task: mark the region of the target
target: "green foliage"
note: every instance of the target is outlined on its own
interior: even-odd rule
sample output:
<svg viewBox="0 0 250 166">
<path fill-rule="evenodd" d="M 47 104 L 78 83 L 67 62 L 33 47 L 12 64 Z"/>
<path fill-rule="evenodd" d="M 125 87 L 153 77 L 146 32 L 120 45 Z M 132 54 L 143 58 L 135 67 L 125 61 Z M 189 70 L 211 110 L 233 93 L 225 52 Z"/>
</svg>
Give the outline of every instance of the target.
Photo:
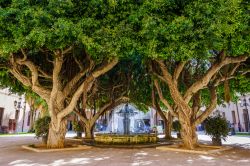
<svg viewBox="0 0 250 166">
<path fill-rule="evenodd" d="M 229 129 L 230 131 L 227 120 L 220 115 L 217 115 L 213 117 L 209 117 L 205 120 L 204 125 L 206 134 L 211 136 L 212 138 L 217 139 L 223 139 L 225 140 L 228 135 Z"/>
<path fill-rule="evenodd" d="M 49 116 L 45 116 L 45 117 L 40 118 L 36 121 L 34 126 L 35 132 L 35 134 L 37 138 L 42 137 L 48 137 L 49 131 L 49 126 L 51 119 Z"/>
<path fill-rule="evenodd" d="M 134 26 L 139 25 L 139 36 L 141 39 L 140 51 L 145 55 L 154 59 L 156 58 L 180 60 L 194 58 L 205 59 L 211 56 L 210 50 L 223 50 L 227 51 L 227 55 L 238 55 L 250 51 L 249 42 L 249 34 L 247 35 L 248 30 L 249 14 L 247 14 L 246 3 L 240 0 L 229 0 L 207 1 L 197 0 L 193 1 L 185 0 L 175 0 L 173 1 L 160 1 L 158 4 L 147 0 L 138 10 L 132 14 L 133 22 Z"/>
<path fill-rule="evenodd" d="M 228 0 L 208 1 L 196 0 L 192 1 L 186 0 L 179 0 L 167 1 L 161 0 L 154 2 L 145 0 L 139 7 L 139 9 L 132 12 L 129 18 L 130 23 L 136 33 L 134 37 L 137 42 L 137 52 L 146 59 L 160 59 L 165 60 L 166 67 L 172 75 L 179 61 L 184 60 L 189 60 L 184 69 L 178 81 L 180 91 L 182 95 L 193 83 L 202 78 L 216 59 L 217 54 L 223 50 L 227 56 L 236 56 L 244 54 L 249 56 L 250 49 L 249 18 L 248 10 L 246 1 L 238 0 Z M 241 79 L 237 81 L 239 86 L 232 86 L 233 81 L 230 81 L 230 89 L 231 99 L 235 100 L 237 92 L 248 91 L 249 77 L 239 76 Z M 210 94 L 206 88 L 201 91 L 201 105 L 209 105 L 211 101 Z M 172 104 L 173 100 L 170 98 L 168 87 L 163 84 L 161 84 L 164 97 Z M 219 86 L 218 99 L 220 103 L 224 101 L 224 95 L 223 86 Z M 235 75 L 239 75 L 249 68 L 245 63 L 243 68 L 239 68 Z M 156 62 L 154 65 L 156 72 L 162 75 Z M 136 85 L 144 88 L 143 84 L 144 79 Z M 149 88 L 151 84 L 149 80 L 145 85 Z M 139 93 L 144 95 L 145 93 Z"/>
<path fill-rule="evenodd" d="M 73 121 L 73 130 L 76 132 L 83 132 L 84 130 L 83 126 L 81 125 L 80 121 Z"/>
<path fill-rule="evenodd" d="M 27 89 L 26 87 L 22 87 L 24 86 L 18 81 L 11 75 L 10 75 L 6 69 L 1 69 L 1 66 L 0 69 L 0 87 L 3 88 L 9 88 L 10 92 L 14 93 L 23 94 Z M 5 63 L 7 62 L 2 62 Z"/>
<path fill-rule="evenodd" d="M 128 87 L 129 91 L 128 90 L 128 95 L 131 100 L 131 102 L 135 104 L 139 110 L 146 112 L 150 109 L 147 108 L 152 105 L 152 97 L 151 99 L 152 87 L 151 76 L 150 76 L 146 67 L 146 63 L 140 55 L 136 54 L 135 55 L 126 60 L 122 61 L 121 63 L 126 70 L 125 72 L 130 76 Z"/>
<path fill-rule="evenodd" d="M 138 54 L 134 54 L 130 57 L 122 58 L 118 64 L 110 71 L 98 79 L 98 86 L 100 87 L 97 92 L 96 91 L 97 96 L 95 96 L 96 106 L 98 109 L 98 106 L 110 100 L 111 97 L 114 99 L 118 98 L 122 94 L 130 99 L 129 103 L 133 103 L 139 110 L 146 112 L 150 109 L 147 108 L 152 105 L 151 96 L 151 76 L 147 72 L 146 66 L 143 61 L 142 57 Z M 110 93 L 113 87 L 116 87 L 113 96 L 110 97 Z"/>
<path fill-rule="evenodd" d="M 54 52 L 57 50 L 64 50 L 70 46 L 74 46 L 74 50 L 68 55 L 67 68 L 63 69 L 64 74 L 61 78 L 65 84 L 72 76 L 72 70 L 77 72 L 78 66 L 73 61 L 73 57 L 78 57 L 83 62 L 87 62 L 84 58 L 83 54 L 88 54 L 94 61 L 97 66 L 104 61 L 108 61 L 115 57 L 128 57 L 133 54 L 135 47 L 135 42 L 132 41 L 133 30 L 127 23 L 127 17 L 131 11 L 137 8 L 138 2 L 130 0 L 119 1 L 93 0 L 88 1 L 66 0 L 36 0 L 32 1 L 28 0 L 12 1 L 5 0 L 0 2 L 0 79 L 0 87 L 6 87 L 10 86 L 13 91 L 24 91 L 28 88 L 21 85 L 9 72 L 10 66 L 10 55 L 14 54 L 14 56 L 19 58 L 23 57 L 21 49 L 26 51 L 28 58 L 48 74 L 52 73 L 53 66 L 49 61 L 54 59 Z M 22 69 L 25 75 L 31 76 L 31 72 L 24 67 Z M 50 81 L 43 80 L 43 86 L 50 87 Z"/>
<path fill-rule="evenodd" d="M 177 132 L 180 132 L 181 128 L 181 125 L 179 121 L 178 120 L 174 120 L 176 121 L 173 121 L 172 126 L 173 130 Z"/>
<path fill-rule="evenodd" d="M 49 116 L 48 106 L 45 100 L 40 97 L 40 96 L 28 89 L 28 90 L 25 91 L 25 99 L 28 104 L 29 104 L 30 108 L 30 110 L 34 112 L 35 111 L 40 111 L 41 115 L 44 116 Z"/>
<path fill-rule="evenodd" d="M 94 59 L 97 66 L 104 60 L 120 57 L 122 62 L 109 75 L 118 72 L 117 79 L 123 73 L 127 79 L 128 88 L 127 94 L 140 109 L 147 110 L 147 106 L 151 104 L 152 79 L 147 68 L 148 59 L 163 59 L 168 61 L 169 72 L 173 72 L 178 61 L 188 59 L 192 62 L 184 70 L 191 72 L 189 85 L 198 80 L 208 69 L 212 62 L 208 61 L 211 57 L 215 57 L 215 52 L 225 51 L 226 55 L 235 56 L 242 54 L 249 54 L 250 48 L 249 21 L 250 19 L 247 2 L 243 0 L 220 0 L 214 1 L 192 0 L 159 0 L 155 1 L 145 0 L 91 0 L 87 1 L 69 0 L 32 0 L 5 0 L 0 2 L 0 81 L 0 87 L 10 87 L 15 92 L 26 92 L 28 88 L 21 85 L 9 72 L 9 59 L 11 54 L 21 57 L 21 49 L 26 50 L 30 59 L 42 69 L 51 74 L 52 64 L 47 62 L 46 57 L 51 60 L 55 57 L 50 55 L 56 50 L 61 50 L 73 45 L 74 49 L 67 62 L 67 67 L 63 69 L 64 75 L 60 77 L 64 83 L 69 81 L 73 73 L 78 73 L 77 65 L 72 62 L 74 57 L 82 57 L 84 51 Z M 235 82 L 230 82 L 232 86 L 232 94 L 238 90 L 242 92 L 249 92 L 249 77 L 239 76 Z M 103 90 L 94 99 L 101 99 L 96 103 L 98 107 L 108 100 L 108 94 L 102 95 Z M 202 104 L 207 105 L 210 101 L 209 93 L 205 88 L 202 92 Z M 188 86 L 186 80 L 180 80 L 179 89 L 183 93 Z M 167 86 L 162 86 L 163 95 L 172 103 Z M 103 76 L 101 84 L 107 86 L 111 81 Z M 50 81 L 44 81 L 43 85 L 48 88 Z M 224 93 L 219 86 L 219 99 Z M 27 75 L 31 76 L 30 72 L 23 70 Z M 84 57 L 80 60 L 85 62 Z M 195 68 L 200 72 L 197 74 Z"/>
<path fill-rule="evenodd" d="M 236 79 L 230 82 L 232 83 L 231 87 L 232 85 L 232 89 L 237 89 L 237 93 L 238 92 L 242 94 L 249 93 L 250 91 L 250 76 L 248 75 L 241 75 L 237 77 L 236 78 Z"/>
<path fill-rule="evenodd" d="M 123 56 L 120 51 L 131 48 L 132 44 L 131 40 L 127 38 L 129 29 L 130 28 L 125 26 L 125 20 L 129 11 L 131 11 L 134 6 L 132 1 L 120 1 L 118 5 L 114 8 L 113 3 L 106 3 L 106 1 L 98 1 L 94 0 L 81 2 L 73 0 L 68 0 L 61 2 L 60 0 L 46 1 L 34 1 L 25 0 L 21 1 L 13 1 L 7 6 L 0 7 L 0 32 L 1 42 L 0 49 L 3 54 L 7 56 L 11 53 L 19 51 L 20 48 L 33 49 L 46 48 L 50 50 L 61 49 L 65 48 L 73 44 L 82 44 L 90 55 L 96 59 L 100 59 L 106 56 Z"/>
</svg>

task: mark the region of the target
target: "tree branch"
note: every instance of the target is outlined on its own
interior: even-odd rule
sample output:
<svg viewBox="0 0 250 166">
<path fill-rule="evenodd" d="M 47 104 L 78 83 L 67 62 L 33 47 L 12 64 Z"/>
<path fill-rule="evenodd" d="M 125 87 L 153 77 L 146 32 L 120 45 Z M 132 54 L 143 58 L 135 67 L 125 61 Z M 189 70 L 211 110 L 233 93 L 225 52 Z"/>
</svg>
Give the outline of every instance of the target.
<svg viewBox="0 0 250 166">
<path fill-rule="evenodd" d="M 39 74 L 38 73 L 38 67 L 32 62 L 28 60 L 27 59 L 27 55 L 23 49 L 21 49 L 21 51 L 24 57 L 22 58 L 14 58 L 14 55 L 11 55 L 11 57 L 10 61 L 12 65 L 13 69 L 11 71 L 12 74 L 21 82 L 26 86 L 31 87 L 33 91 L 40 95 L 43 99 L 47 101 L 49 100 L 50 92 L 49 90 L 41 86 L 38 79 Z M 30 71 L 32 75 L 31 80 L 26 76 L 18 69 L 17 65 L 21 65 L 27 66 Z"/>
<path fill-rule="evenodd" d="M 72 90 L 79 81 L 88 71 L 88 69 L 85 70 L 80 72 L 73 77 L 66 85 L 63 90 L 63 93 L 66 98 L 72 91 Z"/>
<path fill-rule="evenodd" d="M 20 65 L 24 65 L 28 67 L 31 72 L 32 76 L 31 78 L 32 82 L 32 85 L 39 85 L 38 76 L 38 67 L 34 65 L 31 61 L 25 60 L 28 58 L 25 58 L 21 59 L 16 59 L 16 63 Z"/>
<path fill-rule="evenodd" d="M 53 72 L 52 76 L 53 86 L 51 94 L 54 96 L 55 95 L 57 95 L 57 93 L 61 87 L 60 77 L 59 76 L 62 68 L 63 62 L 63 56 L 60 54 L 58 54 L 54 61 L 54 65 Z"/>
<path fill-rule="evenodd" d="M 22 49 L 21 50 L 21 51 L 24 57 L 20 60 L 23 61 L 25 61 L 27 59 L 27 55 L 25 51 Z"/>
<path fill-rule="evenodd" d="M 105 73 L 114 67 L 118 62 L 118 58 L 114 58 L 111 62 L 108 63 L 103 65 L 95 70 L 92 74 L 93 77 L 96 78 Z"/>
<path fill-rule="evenodd" d="M 241 64 L 239 63 L 237 63 L 229 73 L 230 76 L 234 75 L 234 74 L 238 68 Z"/>
<path fill-rule="evenodd" d="M 162 81 L 165 82 L 167 81 L 164 79 L 165 78 L 155 72 L 153 71 L 152 70 L 152 74 Z"/>
<path fill-rule="evenodd" d="M 73 45 L 69 47 L 62 51 L 62 55 L 66 54 L 72 50 L 73 49 Z"/>
<path fill-rule="evenodd" d="M 118 58 L 114 58 L 110 63 L 106 64 L 99 68 L 94 71 L 93 72 L 93 73 L 88 76 L 85 80 L 78 88 L 74 94 L 69 104 L 65 109 L 58 113 L 58 118 L 61 119 L 65 117 L 67 115 L 73 110 L 77 103 L 77 101 L 84 90 L 88 92 L 91 88 L 93 83 L 96 78 L 105 73 L 114 67 L 118 62 Z"/>
<path fill-rule="evenodd" d="M 91 71 L 95 65 L 95 63 L 89 55 L 85 52 L 87 60 L 89 61 L 89 67 Z"/>
<path fill-rule="evenodd" d="M 58 92 L 60 91 L 61 87 L 61 81 L 59 76 L 62 68 L 63 62 L 63 55 L 59 52 L 61 51 L 56 51 L 55 54 L 55 59 L 53 63 L 54 67 L 53 66 L 52 81 L 52 88 L 50 97 L 48 105 L 50 107 L 50 106 L 53 107 L 55 102 L 56 104 L 57 102 Z M 50 115 L 52 115 L 56 116 L 57 113 L 56 112 L 52 112 L 52 110 L 56 110 L 54 108 L 49 108 L 50 112 Z M 60 93 L 59 97 L 62 98 L 63 98 L 62 93 Z M 59 101 L 62 102 L 62 100 Z"/>
<path fill-rule="evenodd" d="M 195 119 L 194 123 L 196 124 L 194 125 L 197 125 L 204 121 L 212 112 L 216 107 L 217 105 L 217 100 L 216 87 L 210 87 L 209 90 L 210 90 L 211 102 L 209 106 L 210 107 L 207 107 L 205 111 Z"/>
<path fill-rule="evenodd" d="M 32 84 L 30 79 L 21 73 L 21 71 L 19 71 L 16 67 L 12 67 L 14 68 L 10 69 L 11 74 L 16 78 L 23 84 L 28 87 L 32 87 Z"/>
<path fill-rule="evenodd" d="M 185 102 L 189 102 L 192 97 L 193 93 L 194 94 L 201 89 L 203 89 L 203 87 L 207 86 L 207 85 L 213 76 L 224 66 L 228 64 L 237 63 L 239 63 L 245 61 L 247 58 L 247 56 L 243 55 L 244 56 L 232 57 L 227 57 L 223 58 L 219 61 L 213 65 L 211 67 L 203 77 L 191 85 L 186 92 L 184 96 L 184 98 Z"/>
<path fill-rule="evenodd" d="M 84 124 L 86 124 L 88 120 L 88 119 L 85 118 L 76 107 L 75 110 L 73 112 L 79 117 L 81 121 L 83 121 Z"/>
<path fill-rule="evenodd" d="M 46 54 L 46 60 L 51 63 L 55 63 L 53 61 L 49 60 L 48 54 Z"/>
<path fill-rule="evenodd" d="M 164 113 L 160 107 L 160 106 L 157 100 L 156 99 L 155 89 L 153 86 L 152 93 L 152 106 L 159 114 L 164 121 L 167 121 L 167 118 Z"/>
<path fill-rule="evenodd" d="M 173 82 L 173 80 L 171 79 L 173 79 L 171 75 L 168 71 L 168 70 L 165 65 L 163 61 L 164 60 L 157 60 L 158 64 L 159 64 L 161 69 L 163 73 L 164 78 L 166 79 L 163 79 L 169 82 Z"/>
<path fill-rule="evenodd" d="M 73 57 L 78 66 L 81 72 L 82 71 L 84 70 L 84 67 L 80 61 L 74 56 Z"/>
<path fill-rule="evenodd" d="M 89 60 L 89 64 L 88 68 L 84 69 L 83 65 L 75 58 L 77 57 L 74 57 L 74 59 L 78 65 L 80 69 L 80 72 L 73 77 L 67 84 L 64 88 L 63 91 L 64 96 L 67 97 L 72 91 L 72 90 L 83 76 L 93 68 L 94 64 L 94 63 L 91 58 L 87 55 L 87 59 Z"/>
<path fill-rule="evenodd" d="M 177 115 L 174 111 L 172 107 L 169 103 L 164 97 L 162 93 L 161 89 L 157 80 L 154 80 L 154 84 L 156 88 L 161 101 L 162 101 L 162 102 L 172 114 L 173 116 L 177 116 Z"/>
<path fill-rule="evenodd" d="M 227 80 L 229 80 L 234 78 L 237 76 L 234 76 L 235 73 L 237 69 L 240 65 L 240 63 L 238 63 L 238 64 L 234 66 L 234 67 L 229 73 L 227 76 L 222 76 L 215 79 L 213 85 L 217 87 L 218 86 L 223 82 Z M 246 70 L 248 71 L 244 71 L 243 73 L 240 74 L 243 75 L 244 75 L 250 72 L 250 70 Z"/>
<path fill-rule="evenodd" d="M 49 79 L 52 79 L 52 76 L 47 73 L 40 68 L 38 68 L 38 71 L 42 74 L 38 76 L 42 77 L 47 78 Z"/>
<path fill-rule="evenodd" d="M 11 74 L 16 78 L 24 85 L 28 87 L 31 87 L 33 91 L 43 98 L 47 103 L 49 100 L 49 94 L 50 96 L 49 90 L 46 89 L 42 87 L 37 85 L 33 85 L 32 82 L 27 76 L 23 75 L 21 71 L 17 68 L 16 64 L 13 64 L 12 70 L 11 68 L 10 70 Z"/>
<path fill-rule="evenodd" d="M 129 98 L 122 96 L 118 98 L 117 99 L 112 101 L 112 100 L 108 103 L 106 104 L 102 107 L 100 109 L 93 117 L 91 121 L 91 125 L 93 125 L 100 116 L 105 112 L 113 108 L 114 108 L 119 105 L 123 103 L 128 101 L 129 99 Z"/>
<path fill-rule="evenodd" d="M 175 103 L 179 108 L 178 114 L 186 117 L 190 117 L 191 115 L 192 110 L 188 104 L 188 102 L 185 102 L 185 101 L 182 96 L 182 95 L 178 89 L 177 84 L 173 79 L 167 68 L 162 60 L 157 60 L 158 64 L 159 63 L 163 76 L 167 83 L 170 91 L 171 96 Z M 171 113 L 175 113 L 173 112 L 175 111 L 171 111 Z M 174 114 L 172 115 L 176 116 Z"/>
<path fill-rule="evenodd" d="M 180 74 L 182 71 L 187 61 L 182 61 L 182 63 L 181 61 L 175 69 L 173 77 L 174 81 L 176 81 L 176 83 L 178 79 L 180 75 Z"/>
</svg>

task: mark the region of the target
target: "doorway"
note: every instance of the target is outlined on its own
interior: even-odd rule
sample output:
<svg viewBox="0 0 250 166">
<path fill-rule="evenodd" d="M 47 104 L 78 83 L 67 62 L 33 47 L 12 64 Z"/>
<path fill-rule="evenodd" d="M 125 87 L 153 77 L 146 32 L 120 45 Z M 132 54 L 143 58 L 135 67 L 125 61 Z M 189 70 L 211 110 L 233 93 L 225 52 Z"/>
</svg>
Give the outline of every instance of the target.
<svg viewBox="0 0 250 166">
<path fill-rule="evenodd" d="M 0 108 L 0 128 L 2 125 L 3 118 L 4 112 L 4 108 Z"/>
<path fill-rule="evenodd" d="M 243 112 L 243 116 L 245 128 L 245 131 L 248 132 L 249 130 L 249 114 L 247 109 L 244 109 Z"/>
</svg>

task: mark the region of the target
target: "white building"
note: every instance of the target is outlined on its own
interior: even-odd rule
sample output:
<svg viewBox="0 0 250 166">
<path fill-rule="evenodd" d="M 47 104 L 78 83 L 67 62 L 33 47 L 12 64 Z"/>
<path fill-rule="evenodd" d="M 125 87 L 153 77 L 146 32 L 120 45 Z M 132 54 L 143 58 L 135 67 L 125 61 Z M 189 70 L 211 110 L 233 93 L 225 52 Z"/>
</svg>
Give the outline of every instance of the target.
<svg viewBox="0 0 250 166">
<path fill-rule="evenodd" d="M 214 112 L 215 113 L 219 112 L 219 113 L 229 121 L 230 121 L 231 126 L 233 126 L 236 132 L 237 131 L 246 132 L 250 132 L 250 94 L 246 95 L 240 96 L 238 102 L 232 103 L 234 102 L 225 103 L 217 106 Z"/>
<path fill-rule="evenodd" d="M 30 124 L 30 109 L 29 105 L 25 102 L 25 98 L 24 95 L 20 96 L 19 95 L 10 93 L 8 89 L 0 89 L 0 132 L 7 133 L 27 132 L 29 130 Z"/>
</svg>

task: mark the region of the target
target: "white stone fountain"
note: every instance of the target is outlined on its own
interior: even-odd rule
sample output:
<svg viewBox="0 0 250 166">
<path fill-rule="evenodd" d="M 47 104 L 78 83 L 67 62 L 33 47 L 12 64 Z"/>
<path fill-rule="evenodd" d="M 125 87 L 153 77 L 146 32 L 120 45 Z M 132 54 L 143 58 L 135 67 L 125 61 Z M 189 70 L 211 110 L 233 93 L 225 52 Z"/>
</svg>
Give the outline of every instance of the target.
<svg viewBox="0 0 250 166">
<path fill-rule="evenodd" d="M 128 104 L 124 104 L 126 105 L 122 105 L 119 109 L 114 110 L 114 112 L 112 112 L 112 116 L 108 124 L 107 130 L 103 133 L 99 134 L 96 135 L 95 140 L 97 143 L 110 144 L 133 144 L 150 143 L 154 143 L 158 140 L 155 134 L 149 134 L 149 130 L 146 127 L 141 115 L 142 114 L 144 113 L 138 110 L 133 106 Z"/>
</svg>

